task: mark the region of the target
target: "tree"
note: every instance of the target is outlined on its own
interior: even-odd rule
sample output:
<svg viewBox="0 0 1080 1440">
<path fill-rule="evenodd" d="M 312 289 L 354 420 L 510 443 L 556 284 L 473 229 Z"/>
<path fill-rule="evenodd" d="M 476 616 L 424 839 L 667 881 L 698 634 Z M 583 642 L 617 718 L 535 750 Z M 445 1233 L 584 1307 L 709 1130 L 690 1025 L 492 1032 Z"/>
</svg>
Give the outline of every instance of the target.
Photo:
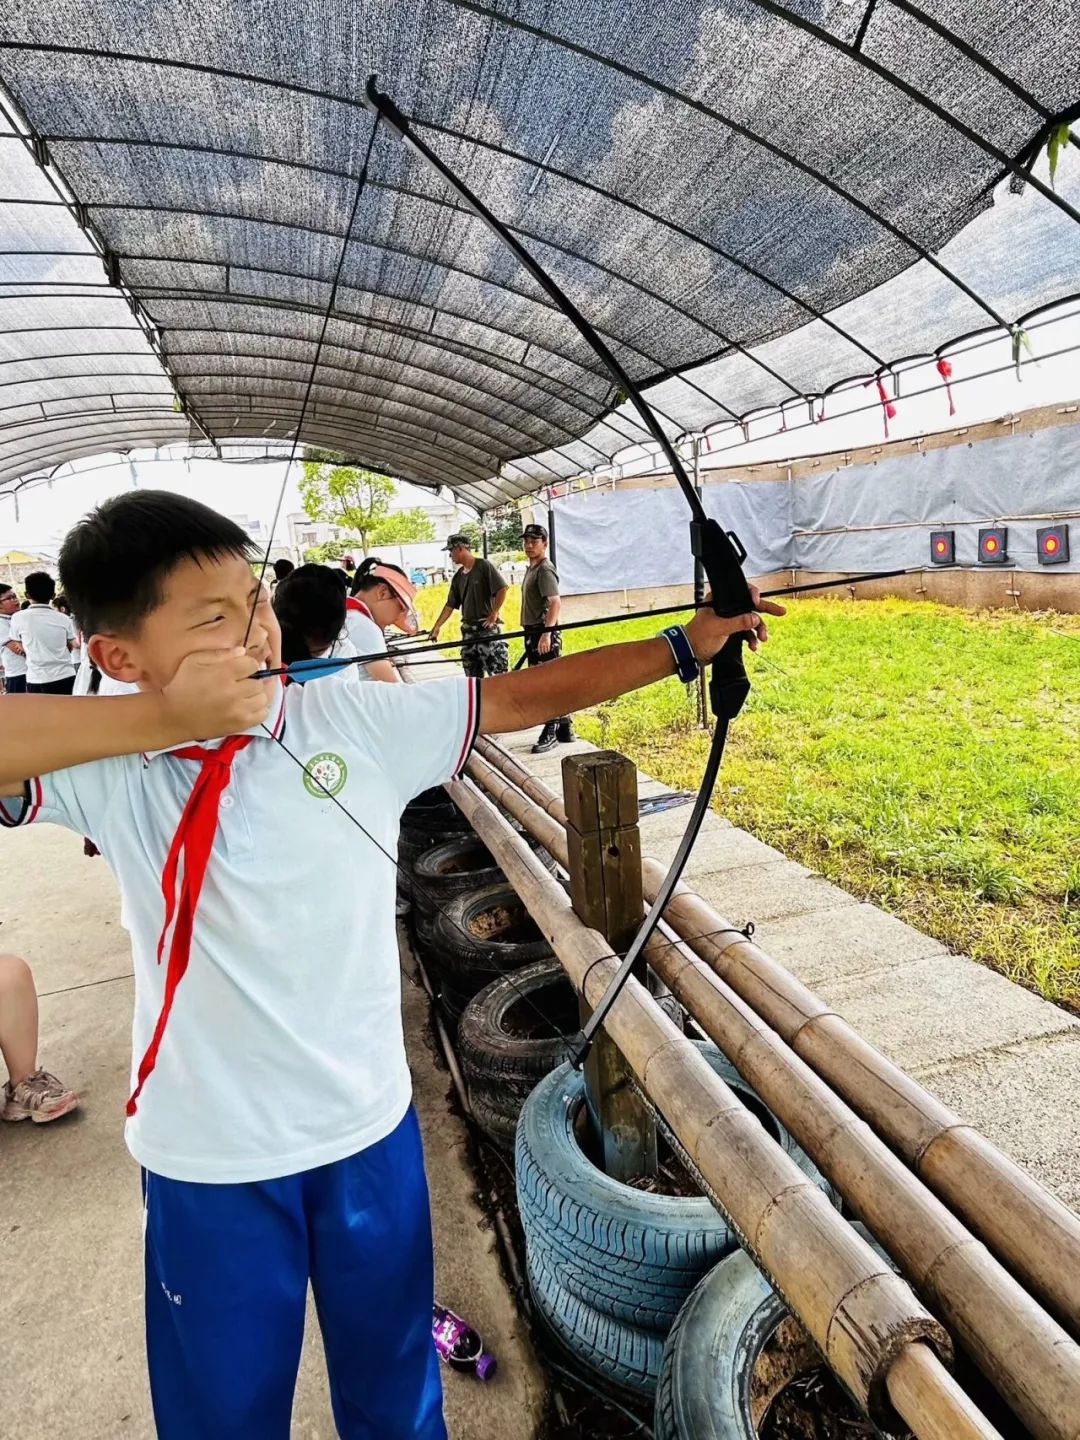
<svg viewBox="0 0 1080 1440">
<path fill-rule="evenodd" d="M 381 473 L 343 464 L 330 452 L 306 448 L 300 490 L 303 508 L 310 519 L 347 527 L 357 538 L 352 547 L 367 553 L 377 545 L 418 543 L 434 539 L 434 525 L 420 506 L 392 513 L 391 504 L 397 488 L 394 479 Z"/>
<path fill-rule="evenodd" d="M 342 561 L 346 555 L 360 548 L 359 541 L 354 538 L 329 540 L 322 544 L 310 547 L 304 550 L 303 555 L 305 562 L 326 564 Z"/>
<path fill-rule="evenodd" d="M 489 552 L 520 552 L 523 523 L 521 516 L 514 509 L 490 516 L 486 520 Z"/>
</svg>

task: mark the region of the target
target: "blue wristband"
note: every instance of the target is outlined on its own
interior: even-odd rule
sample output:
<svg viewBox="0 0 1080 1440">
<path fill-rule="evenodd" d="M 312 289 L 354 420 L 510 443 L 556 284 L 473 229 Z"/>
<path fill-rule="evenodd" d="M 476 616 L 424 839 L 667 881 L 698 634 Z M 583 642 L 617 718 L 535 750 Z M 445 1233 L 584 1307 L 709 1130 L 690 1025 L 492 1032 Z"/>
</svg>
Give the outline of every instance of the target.
<svg viewBox="0 0 1080 1440">
<path fill-rule="evenodd" d="M 678 677 L 684 684 L 690 684 L 698 679 L 700 668 L 691 644 L 684 628 L 674 624 L 660 633 L 668 642 L 675 660 Z"/>
</svg>

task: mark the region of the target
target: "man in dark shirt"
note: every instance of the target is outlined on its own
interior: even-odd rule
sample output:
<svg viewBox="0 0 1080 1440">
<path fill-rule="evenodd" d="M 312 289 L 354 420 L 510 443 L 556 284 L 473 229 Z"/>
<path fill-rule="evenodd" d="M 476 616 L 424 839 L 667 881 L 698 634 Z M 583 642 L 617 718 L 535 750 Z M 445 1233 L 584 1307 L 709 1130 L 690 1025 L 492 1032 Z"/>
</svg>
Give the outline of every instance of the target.
<svg viewBox="0 0 1080 1440">
<path fill-rule="evenodd" d="M 522 542 L 529 564 L 522 581 L 521 594 L 521 615 L 526 657 L 530 667 L 558 657 L 561 653 L 561 633 L 556 627 L 560 613 L 559 576 L 548 556 L 548 531 L 540 524 L 528 524 L 523 531 Z M 570 717 L 561 715 L 545 724 L 532 748 L 533 753 L 543 753 L 561 742 L 571 742 L 575 738 Z"/>
<path fill-rule="evenodd" d="M 451 579 L 447 601 L 430 632 L 431 641 L 436 642 L 442 627 L 455 609 L 460 609 L 462 638 L 461 661 L 466 675 L 475 678 L 506 673 L 509 667 L 507 643 L 501 637 L 500 613 L 507 594 L 507 582 L 491 562 L 473 554 L 467 535 L 458 533 L 450 536 L 445 547 L 457 569 Z"/>
</svg>

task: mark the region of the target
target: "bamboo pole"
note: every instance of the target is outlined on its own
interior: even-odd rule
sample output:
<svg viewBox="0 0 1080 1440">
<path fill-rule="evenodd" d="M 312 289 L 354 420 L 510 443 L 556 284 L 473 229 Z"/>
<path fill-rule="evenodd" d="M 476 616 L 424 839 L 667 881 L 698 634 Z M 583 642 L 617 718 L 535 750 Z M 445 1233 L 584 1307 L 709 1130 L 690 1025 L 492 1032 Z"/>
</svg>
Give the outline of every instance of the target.
<svg viewBox="0 0 1080 1440">
<path fill-rule="evenodd" d="M 737 931 L 699 897 L 686 890 L 676 894 L 665 915 L 672 927 L 696 953 L 781 1035 L 788 1044 L 903 1156 L 911 1167 L 1077 1335 L 1080 1331 L 1080 1219 L 1041 1185 L 863 1039 L 846 1022 L 785 969 Z M 651 859 L 644 863 L 645 893 L 651 898 L 664 868 Z"/>
<path fill-rule="evenodd" d="M 1080 1337 L 1080 1218 L 984 1137 L 869 1044 L 786 969 L 741 934 L 702 899 L 681 885 L 664 915 L 669 924 L 784 1040 L 901 1154 L 907 1163 L 1067 1326 L 1075 1337 Z M 566 820 L 558 797 L 493 741 L 480 741 L 481 753 L 555 822 Z M 648 858 L 643 863 L 645 896 L 653 899 L 665 867 Z"/>
<path fill-rule="evenodd" d="M 767 1103 L 891 1253 L 930 1306 L 941 1315 L 1033 1435 L 1043 1440 L 1074 1440 L 1080 1420 L 1080 1350 L 1049 1315 L 821 1079 L 688 946 L 655 937 L 645 954 L 654 970 Z M 560 859 L 566 852 L 565 833 L 481 759 L 474 757 L 471 773 L 485 789 Z"/>
<path fill-rule="evenodd" d="M 759 1264 L 770 1275 L 829 1363 L 876 1422 L 895 1429 L 897 1413 L 921 1440 L 944 1435 L 957 1406 L 953 1387 L 942 1382 L 937 1369 L 914 1355 L 901 1366 L 894 1398 L 889 1379 L 899 1356 L 928 1344 L 949 1355 L 948 1335 L 910 1292 L 905 1284 L 841 1218 L 823 1193 L 779 1147 L 633 977 L 608 1015 L 607 1026 L 646 1092 L 663 1115 Z M 458 780 L 447 788 L 502 868 L 555 950 L 575 985 L 592 1005 L 598 1001 L 619 965 L 603 937 L 581 925 L 562 889 L 473 783 Z M 1001 1440 L 989 1423 L 972 1411 L 970 1434 L 980 1440 Z"/>
<path fill-rule="evenodd" d="M 926 1345 L 911 1345 L 900 1353 L 889 1372 L 888 1387 L 890 1398 L 898 1412 L 908 1418 L 914 1414 L 920 1416 L 920 1427 L 917 1432 L 921 1440 L 978 1440 L 987 1433 L 987 1422 L 974 1404 Z"/>
</svg>

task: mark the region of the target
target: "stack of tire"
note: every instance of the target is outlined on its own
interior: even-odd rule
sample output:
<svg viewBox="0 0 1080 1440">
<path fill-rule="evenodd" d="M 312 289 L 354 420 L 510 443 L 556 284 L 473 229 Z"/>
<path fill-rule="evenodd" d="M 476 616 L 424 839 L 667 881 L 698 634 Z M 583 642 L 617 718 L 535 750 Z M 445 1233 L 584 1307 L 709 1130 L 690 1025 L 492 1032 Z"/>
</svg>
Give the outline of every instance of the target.
<svg viewBox="0 0 1080 1440">
<path fill-rule="evenodd" d="M 399 843 L 399 873 L 411 899 L 413 940 L 438 989 L 446 1016 L 455 1024 L 469 1000 L 481 989 L 507 973 L 551 956 L 550 948 L 491 855 L 443 790 L 427 791 L 407 808 L 402 819 Z M 554 869 L 554 863 L 542 850 L 537 852 L 543 863 Z"/>
<path fill-rule="evenodd" d="M 735 1234 L 706 1197 L 652 1193 L 610 1178 L 589 1159 L 583 1077 L 565 1064 L 544 1078 L 524 1103 L 517 1128 L 515 1153 L 518 1206 L 525 1234 L 528 1278 L 536 1309 L 551 1334 L 588 1373 L 616 1392 L 639 1400 L 656 1394 L 665 1340 L 684 1302 L 704 1275 L 738 1246 Z M 714 1045 L 699 1043 L 700 1051 L 717 1074 L 730 1086 L 801 1169 L 825 1189 L 828 1185 L 809 1159 Z"/>
</svg>

